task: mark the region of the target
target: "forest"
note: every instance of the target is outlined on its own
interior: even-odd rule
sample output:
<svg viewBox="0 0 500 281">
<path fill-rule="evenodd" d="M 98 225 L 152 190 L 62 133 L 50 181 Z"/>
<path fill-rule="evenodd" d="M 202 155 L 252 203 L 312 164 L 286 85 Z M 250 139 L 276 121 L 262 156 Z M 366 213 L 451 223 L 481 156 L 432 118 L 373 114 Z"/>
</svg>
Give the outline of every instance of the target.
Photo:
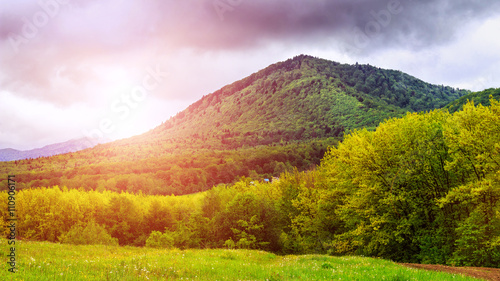
<svg viewBox="0 0 500 281">
<path fill-rule="evenodd" d="M 57 172 L 62 182 L 40 182 L 41 187 L 21 188 L 16 197 L 19 239 L 78 244 L 107 244 L 130 245 L 160 248 L 227 248 L 260 249 L 280 254 L 300 254 L 311 253 L 371 256 L 404 262 L 493 267 L 500 267 L 500 125 L 500 102 L 491 97 L 487 105 L 467 102 L 456 111 L 441 109 L 409 113 L 386 119 L 373 130 L 362 128 L 347 130 L 342 140 L 309 146 L 299 142 L 266 147 L 277 163 L 259 166 L 257 157 L 247 160 L 274 179 L 265 182 L 256 170 L 231 183 L 206 182 L 216 185 L 203 192 L 180 196 L 146 194 L 140 189 L 143 180 L 154 186 L 156 178 L 169 177 L 156 171 L 148 177 L 120 179 L 114 177 L 116 190 L 84 187 L 67 188 L 63 180 L 73 169 Z M 2 191 L 0 214 L 4 220 L 4 232 L 7 218 L 7 193 Z M 147 172 L 147 162 L 134 166 L 113 164 L 110 169 L 140 169 Z M 97 177 L 108 167 L 97 164 L 84 167 L 88 176 L 93 168 Z M 233 164 L 236 169 L 244 162 L 243 157 L 232 163 L 224 163 L 224 171 Z M 188 160 L 186 155 L 186 167 L 196 167 L 198 159 Z M 311 161 L 296 160 L 295 153 L 306 159 L 308 154 Z M 181 185 L 186 184 L 183 177 L 175 179 Z M 284 161 L 291 165 L 275 167 Z M 253 155 L 252 148 L 246 147 L 248 154 Z M 169 169 L 191 170 L 174 166 Z M 74 178 L 84 172 L 75 171 Z M 320 158 L 317 165 L 312 165 L 316 158 Z M 139 190 L 131 189 L 135 184 Z"/>
</svg>

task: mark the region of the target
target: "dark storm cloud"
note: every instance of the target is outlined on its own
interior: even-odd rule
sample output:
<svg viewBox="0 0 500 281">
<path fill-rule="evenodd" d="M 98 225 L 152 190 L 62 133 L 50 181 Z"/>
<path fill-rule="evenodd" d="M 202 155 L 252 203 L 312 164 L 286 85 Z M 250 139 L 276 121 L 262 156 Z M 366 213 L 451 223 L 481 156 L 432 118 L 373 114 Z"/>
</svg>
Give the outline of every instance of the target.
<svg viewBox="0 0 500 281">
<path fill-rule="evenodd" d="M 384 47 L 389 44 L 396 44 L 420 47 L 442 43 L 452 39 L 457 30 L 468 24 L 471 19 L 487 16 L 499 11 L 500 3 L 494 0 L 479 1 L 453 0 L 313 0 L 307 1 L 291 0 L 215 0 L 153 1 L 129 2 L 116 0 L 106 1 L 72 1 L 66 0 L 67 4 L 60 4 L 54 17 L 39 32 L 44 39 L 43 43 L 49 46 L 54 45 L 60 48 L 85 49 L 103 53 L 120 51 L 124 49 L 141 48 L 150 44 L 165 45 L 173 48 L 192 47 L 211 50 L 249 48 L 271 41 L 305 41 L 313 39 L 320 44 L 322 39 L 334 39 L 365 46 L 368 40 L 372 48 Z M 13 7 L 6 7 L 1 16 L 0 38 L 4 41 L 9 41 L 9 34 L 17 34 L 21 35 L 27 20 L 32 22 L 37 12 L 48 10 L 35 2 L 30 5 L 23 2 Z M 40 3 L 57 3 L 57 0 L 47 0 Z"/>
<path fill-rule="evenodd" d="M 454 33 L 472 19 L 487 16 L 498 12 L 500 1 L 492 0 L 479 1 L 461 0 L 323 0 L 300 1 L 296 0 L 216 0 L 154 1 L 128 2 L 115 0 L 103 2 L 99 1 L 80 2 L 67 0 L 68 4 L 61 4 L 57 11 L 61 14 L 54 17 L 55 24 L 49 23 L 41 33 L 50 41 L 73 47 L 80 46 L 91 47 L 104 51 L 114 51 L 126 47 L 140 47 L 153 41 L 175 47 L 193 47 L 215 49 L 230 49 L 251 47 L 262 42 L 286 40 L 304 40 L 311 37 L 334 37 L 338 35 L 340 40 L 349 35 L 354 36 L 353 31 L 357 29 L 368 35 L 376 33 L 389 42 L 422 46 L 443 42 L 452 38 Z M 30 5 L 23 2 L 23 9 L 6 7 L 1 16 L 0 38 L 5 41 L 10 33 L 21 34 L 26 20 L 32 21 L 37 11 L 44 11 L 43 7 L 35 2 Z M 71 18 L 63 18 L 68 10 L 79 11 L 71 14 Z M 75 28 L 70 34 L 66 31 L 64 25 Z M 55 0 L 46 0 L 41 3 L 57 2 Z"/>
<path fill-rule="evenodd" d="M 320 43 L 322 38 L 331 38 L 364 47 L 369 43 L 371 49 L 383 48 L 395 44 L 418 48 L 447 42 L 452 39 L 458 30 L 468 24 L 471 20 L 492 15 L 499 12 L 500 3 L 496 1 L 437 0 L 435 1 L 389 0 L 325 1 L 327 0 L 295 1 L 279 0 L 275 1 L 251 0 L 231 1 L 217 0 L 203 3 L 205 10 L 195 15 L 198 20 L 197 29 L 185 32 L 192 42 L 203 47 L 220 48 L 239 48 L 250 47 L 261 42 L 287 40 L 295 41 L 315 39 Z M 212 35 L 210 37 L 202 36 L 206 34 Z"/>
</svg>

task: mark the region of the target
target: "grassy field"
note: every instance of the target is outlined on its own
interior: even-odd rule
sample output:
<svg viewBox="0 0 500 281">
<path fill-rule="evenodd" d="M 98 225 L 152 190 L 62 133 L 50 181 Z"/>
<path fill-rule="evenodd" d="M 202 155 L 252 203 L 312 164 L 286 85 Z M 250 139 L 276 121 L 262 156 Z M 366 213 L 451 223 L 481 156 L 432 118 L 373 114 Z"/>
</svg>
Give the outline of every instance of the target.
<svg viewBox="0 0 500 281">
<path fill-rule="evenodd" d="M 79 246 L 40 242 L 16 241 L 16 257 L 18 265 L 18 272 L 12 273 L 8 271 L 7 259 L 8 249 L 7 243 L 4 239 L 1 254 L 3 258 L 0 274 L 0 280 L 478 280 L 457 275 L 412 269 L 385 260 L 361 257 L 336 257 L 317 255 L 291 256 L 278 256 L 264 251 L 211 249 L 205 250 L 168 250 L 133 247 L 103 246 Z"/>
</svg>

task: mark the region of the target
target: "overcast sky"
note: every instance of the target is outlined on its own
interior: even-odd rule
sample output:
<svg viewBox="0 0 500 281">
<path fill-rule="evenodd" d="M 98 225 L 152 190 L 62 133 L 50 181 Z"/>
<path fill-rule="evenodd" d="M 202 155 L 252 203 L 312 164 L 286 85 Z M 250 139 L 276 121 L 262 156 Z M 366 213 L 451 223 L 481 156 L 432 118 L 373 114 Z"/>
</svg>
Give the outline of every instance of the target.
<svg viewBox="0 0 500 281">
<path fill-rule="evenodd" d="M 474 90 L 500 86 L 500 1 L 444 0 L 308 0 L 146 0 L 142 1 L 114 0 L 0 0 L 0 148 L 30 149 L 87 135 L 109 139 L 120 139 L 145 132 L 157 126 L 203 96 L 274 63 L 303 53 L 343 63 L 367 63 L 384 68 L 401 70 L 427 82 Z"/>
</svg>

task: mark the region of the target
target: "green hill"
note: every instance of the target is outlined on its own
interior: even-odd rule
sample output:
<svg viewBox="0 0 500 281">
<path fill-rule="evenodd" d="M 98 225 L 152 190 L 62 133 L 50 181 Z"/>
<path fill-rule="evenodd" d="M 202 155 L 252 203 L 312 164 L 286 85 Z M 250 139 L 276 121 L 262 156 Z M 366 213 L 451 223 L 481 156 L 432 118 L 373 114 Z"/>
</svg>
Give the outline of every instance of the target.
<svg viewBox="0 0 500 281">
<path fill-rule="evenodd" d="M 333 145 L 342 138 L 344 132 L 358 128 L 374 129 L 380 122 L 388 118 L 402 116 L 405 112 L 422 111 L 441 107 L 470 92 L 449 87 L 429 84 L 399 71 L 382 69 L 368 65 L 348 65 L 303 55 L 291 59 L 274 64 L 245 78 L 207 95 L 161 125 L 145 134 L 97 146 L 83 151 L 50 157 L 0 163 L 0 174 L 14 173 L 18 175 L 20 188 L 43 186 L 62 185 L 74 188 L 136 192 L 140 191 L 150 194 L 186 194 L 206 190 L 216 184 L 232 182 L 242 176 L 256 178 L 269 178 L 296 167 L 302 171 L 318 165 L 328 146 Z"/>
<path fill-rule="evenodd" d="M 423 111 L 442 107 L 469 92 L 448 87 L 432 85 L 399 71 L 385 70 L 367 65 L 348 65 L 302 55 L 283 62 L 277 63 L 204 97 L 152 132 L 165 137 L 195 137 L 210 134 L 224 134 L 228 130 L 236 134 L 241 133 L 263 131 L 273 134 L 283 135 L 290 139 L 304 139 L 340 135 L 340 131 L 363 127 L 373 128 L 386 118 L 396 116 L 408 111 Z M 241 139 L 236 146 L 248 143 Z"/>
<path fill-rule="evenodd" d="M 445 107 L 452 113 L 461 110 L 468 100 L 472 101 L 476 104 L 481 104 L 484 106 L 490 106 L 490 96 L 496 99 L 496 100 L 500 100 L 500 88 L 495 89 L 491 88 L 485 90 L 468 94 L 450 103 Z"/>
</svg>

